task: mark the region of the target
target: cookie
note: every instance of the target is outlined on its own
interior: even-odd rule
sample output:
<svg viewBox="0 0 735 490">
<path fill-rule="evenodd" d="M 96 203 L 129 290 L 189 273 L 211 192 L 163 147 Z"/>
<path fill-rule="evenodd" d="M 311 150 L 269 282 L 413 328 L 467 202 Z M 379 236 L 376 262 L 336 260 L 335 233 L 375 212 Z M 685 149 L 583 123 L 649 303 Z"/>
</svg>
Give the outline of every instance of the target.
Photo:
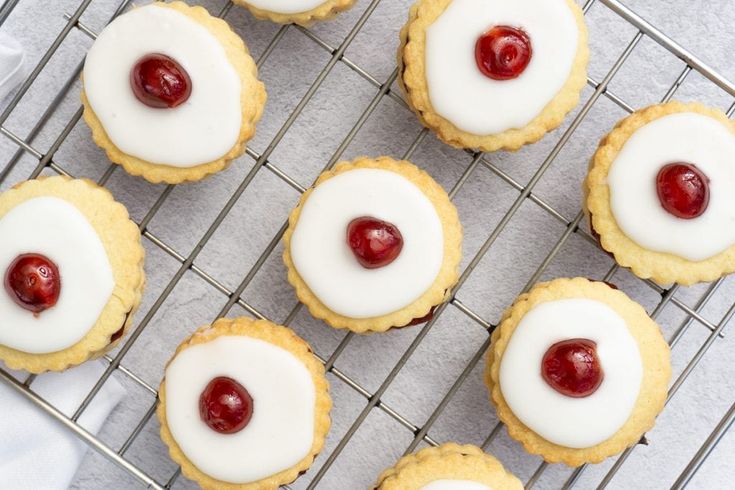
<svg viewBox="0 0 735 490">
<path fill-rule="evenodd" d="M 4 287 L 0 292 L 0 358 L 8 367 L 35 373 L 63 370 L 102 355 L 116 346 L 132 324 L 133 316 L 141 301 L 145 279 L 143 267 L 144 253 L 138 228 L 129 218 L 125 206 L 115 201 L 108 191 L 87 180 L 76 180 L 60 176 L 23 182 L 0 195 L 0 269 Z"/>
<path fill-rule="evenodd" d="M 395 466 L 383 472 L 372 490 L 521 490 L 523 486 L 519 479 L 505 470 L 499 461 L 476 446 L 449 443 L 436 447 L 426 448 L 415 453 L 401 458 Z"/>
<path fill-rule="evenodd" d="M 409 104 L 423 125 L 435 132 L 441 140 L 455 147 L 486 151 L 515 150 L 526 144 L 538 141 L 549 131 L 559 126 L 568 112 L 577 105 L 581 91 L 585 85 L 588 59 L 587 32 L 582 11 L 573 0 L 418 0 L 411 8 L 407 24 L 402 28 L 398 58 L 400 73 L 399 80 Z"/>
<path fill-rule="evenodd" d="M 539 455 L 552 464 L 561 462 L 571 466 L 599 462 L 637 443 L 643 434 L 652 427 L 665 402 L 671 371 L 669 349 L 657 325 L 640 306 L 623 293 L 604 283 L 575 278 L 561 279 L 539 284 L 518 299 L 505 313 L 498 328 L 493 332 L 486 366 L 485 379 L 500 420 L 506 424 L 510 436 L 520 442 L 528 452 Z"/>
<path fill-rule="evenodd" d="M 256 18 L 282 24 L 294 23 L 304 26 L 310 26 L 313 22 L 331 19 L 340 13 L 351 8 L 356 0 L 234 0 L 235 4 L 246 7 Z"/>
<path fill-rule="evenodd" d="M 203 7 L 190 7 L 182 2 L 156 2 L 132 10 L 118 17 L 100 33 L 87 55 L 84 67 L 82 99 L 85 119 L 91 130 L 95 143 L 105 150 L 111 161 L 122 166 L 130 174 L 143 177 L 150 182 L 174 184 L 196 181 L 226 168 L 232 160 L 243 154 L 246 142 L 252 138 L 266 100 L 264 85 L 257 79 L 257 68 L 241 38 L 232 31 L 224 20 L 211 17 Z"/>
<path fill-rule="evenodd" d="M 172 459 L 181 466 L 182 474 L 206 489 L 229 490 L 266 490 L 290 483 L 309 468 L 322 448 L 330 425 L 329 413 L 332 405 L 323 366 L 312 353 L 309 345 L 288 328 L 262 320 L 238 318 L 219 320 L 198 330 L 181 344 L 168 364 L 159 391 L 158 417 L 161 424 L 161 437 L 168 447 Z"/>
<path fill-rule="evenodd" d="M 458 279 L 461 254 L 462 230 L 456 209 L 443 189 L 425 172 L 407 161 L 397 161 L 388 157 L 371 158 L 363 157 L 350 162 L 342 162 L 320 176 L 314 187 L 305 192 L 289 219 L 289 226 L 284 236 L 284 261 L 288 269 L 288 280 L 294 287 L 299 300 L 307 306 L 312 315 L 337 328 L 346 328 L 358 333 L 379 332 L 428 320 L 434 308 L 446 300 Z"/>
<path fill-rule="evenodd" d="M 617 262 L 638 276 L 664 285 L 675 283 L 685 285 L 714 280 L 735 270 L 735 229 L 731 225 L 735 217 L 735 196 L 730 190 L 735 181 L 735 126 L 724 113 L 701 105 L 670 102 L 639 110 L 621 121 L 602 141 L 591 161 L 588 175 L 584 183 L 584 207 L 603 248 L 612 254 Z"/>
</svg>

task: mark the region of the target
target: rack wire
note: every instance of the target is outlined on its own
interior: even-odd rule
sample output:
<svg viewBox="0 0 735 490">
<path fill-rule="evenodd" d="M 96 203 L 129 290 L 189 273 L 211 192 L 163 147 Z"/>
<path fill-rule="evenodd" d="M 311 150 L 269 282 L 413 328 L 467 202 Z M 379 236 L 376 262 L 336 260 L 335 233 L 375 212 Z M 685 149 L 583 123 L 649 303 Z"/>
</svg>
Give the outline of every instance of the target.
<svg viewBox="0 0 735 490">
<path fill-rule="evenodd" d="M 404 453 L 410 453 L 422 443 L 438 445 L 430 433 L 433 426 L 487 350 L 494 325 L 461 301 L 462 287 L 524 203 L 530 201 L 561 223 L 566 229 L 525 286 L 525 291 L 536 283 L 573 234 L 597 246 L 596 240 L 582 228 L 583 214 L 581 209 L 571 220 L 533 192 L 534 188 L 600 98 L 605 97 L 627 112 L 635 109 L 609 88 L 611 82 L 642 40 L 647 37 L 684 62 L 685 66 L 661 100 L 669 101 L 692 71 L 699 73 L 731 98 L 735 96 L 735 85 L 618 0 L 587 0 L 583 7 L 585 14 L 596 4 L 613 12 L 635 28 L 635 33 L 602 80 L 587 79 L 592 92 L 528 182 L 521 183 L 498 166 L 485 154 L 468 152 L 469 163 L 449 194 L 452 199 L 479 167 L 484 167 L 518 192 L 516 198 L 463 271 L 451 300 L 437 308 L 433 319 L 419 328 L 417 335 L 376 390 L 371 392 L 334 364 L 356 336 L 347 333 L 329 357 L 320 357 L 328 372 L 366 400 L 366 404 L 345 434 L 322 462 L 310 470 L 308 489 L 316 489 L 372 410 L 381 410 L 414 436 Z M 123 362 L 131 348 L 187 271 L 192 272 L 228 299 L 215 318 L 226 316 L 236 304 L 255 317 L 265 317 L 242 296 L 244 292 L 279 243 L 288 223 L 283 224 L 234 291 L 196 265 L 194 261 L 258 173 L 266 169 L 300 193 L 306 189 L 269 159 L 337 63 L 345 65 L 374 87 L 374 95 L 325 166 L 331 168 L 341 157 L 383 98 L 390 97 L 408 111 L 403 96 L 392 89 L 398 75 L 396 68 L 386 80 L 379 80 L 344 54 L 382 0 L 372 0 L 338 46 L 333 46 L 311 29 L 298 26 L 283 26 L 275 34 L 257 61 L 258 67 L 262 66 L 289 29 L 297 29 L 329 55 L 329 60 L 262 153 L 247 148 L 247 155 L 255 162 L 191 252 L 185 256 L 149 230 L 149 224 L 171 193 L 173 185 L 166 188 L 138 224 L 145 239 L 174 259 L 180 266 L 152 305 L 139 320 L 116 354 L 105 356 L 107 369 L 70 418 L 32 391 L 33 375 L 20 382 L 0 368 L 0 379 L 67 428 L 81 440 L 137 479 L 147 488 L 163 489 L 171 487 L 180 475 L 178 469 L 165 481 L 158 481 L 126 457 L 128 450 L 155 413 L 158 392 Z M 486 330 L 488 335 L 423 425 L 417 426 L 381 398 L 437 321 L 448 308 L 454 308 Z M 38 161 L 28 178 L 34 178 L 46 169 L 69 176 L 64 164 L 55 158 L 57 151 L 81 118 L 82 108 L 77 109 L 45 153 L 36 148 L 33 143 L 71 89 L 84 65 L 78 64 L 70 78 L 60 85 L 57 94 L 36 124 L 24 139 L 7 128 L 6 122 L 71 31 L 77 29 L 94 39 L 95 33 L 79 20 L 93 0 L 83 0 L 75 11 L 67 16 L 64 26 L 0 116 L 0 133 L 18 146 L 17 152 L 0 168 L 1 185 L 24 155 L 30 155 Z M 78 421 L 109 377 L 117 371 L 150 394 L 150 407 L 118 449 L 111 447 L 79 425 Z M 672 349 L 694 323 L 708 329 L 710 333 L 669 389 L 669 400 L 675 395 L 704 356 L 717 341 L 735 313 L 735 302 L 717 322 L 710 321 L 700 313 L 723 283 L 721 279 L 709 285 L 697 302 L 691 305 L 677 296 L 678 286 L 663 288 L 650 281 L 643 281 L 661 298 L 650 314 L 655 319 L 668 304 L 674 305 L 687 316 L 669 340 Z M 676 480 L 674 488 L 685 487 L 735 421 L 734 402 Z M 609 485 L 636 447 L 632 447 L 621 454 L 596 487 L 603 488 Z M 403 157 L 409 160 L 428 133 L 424 128 L 408 146 Z M 17 6 L 20 0 L 8 0 L 0 9 L 0 28 Z M 525 485 L 529 489 L 540 479 L 549 465 L 541 463 Z M 586 469 L 582 466 L 571 473 L 563 487 L 572 488 Z M 487 448 L 498 435 L 502 426 L 499 422 L 489 432 L 482 447 Z M 104 186 L 118 167 L 110 164 L 98 182 Z M 296 303 L 284 323 L 291 324 L 302 306 Z M 122 0 L 110 21 L 129 7 L 130 0 Z M 619 268 L 614 264 L 601 280 L 610 280 Z M 229 1 L 218 14 L 225 18 L 233 5 Z M 731 117 L 735 111 L 734 101 L 726 113 Z"/>
</svg>

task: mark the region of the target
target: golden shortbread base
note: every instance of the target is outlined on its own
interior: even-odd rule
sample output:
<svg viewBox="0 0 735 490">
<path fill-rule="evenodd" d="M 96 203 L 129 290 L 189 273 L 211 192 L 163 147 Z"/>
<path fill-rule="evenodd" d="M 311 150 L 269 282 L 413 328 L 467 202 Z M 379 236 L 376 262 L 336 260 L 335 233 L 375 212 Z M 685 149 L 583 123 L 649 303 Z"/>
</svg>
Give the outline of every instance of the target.
<svg viewBox="0 0 735 490">
<path fill-rule="evenodd" d="M 581 278 L 568 279 L 564 278 L 538 284 L 528 292 L 519 296 L 514 303 L 504 314 L 500 324 L 492 334 L 484 378 L 499 418 L 507 427 L 510 436 L 520 442 L 529 453 L 539 455 L 552 464 L 561 462 L 574 467 L 587 463 L 598 463 L 637 443 L 645 432 L 652 428 L 656 418 L 663 408 L 666 400 L 668 383 L 671 376 L 670 352 L 657 324 L 651 319 L 643 308 L 622 292 L 614 289 L 604 283 Z M 624 319 L 631 334 L 638 343 L 643 366 L 643 377 L 639 396 L 630 417 L 617 433 L 607 440 L 590 448 L 577 449 L 560 446 L 544 439 L 522 423 L 514 414 L 506 403 L 499 385 L 499 370 L 503 354 L 510 339 L 524 315 L 541 303 L 570 298 L 585 298 L 603 302 Z"/>
<path fill-rule="evenodd" d="M 0 358 L 8 367 L 35 373 L 50 371 L 62 371 L 70 367 L 101 356 L 116 346 L 132 325 L 133 316 L 141 301 L 145 283 L 144 264 L 144 252 L 138 227 L 129 218 L 127 209 L 115 200 L 110 192 L 89 180 L 58 176 L 26 181 L 18 184 L 0 196 L 0 219 L 15 207 L 24 202 L 37 197 L 55 197 L 63 199 L 76 207 L 86 218 L 97 233 L 103 245 L 115 279 L 115 287 L 111 297 L 95 324 L 81 340 L 69 348 L 57 352 L 42 354 L 31 354 L 0 345 Z M 112 343 L 110 338 L 122 328 L 124 333 Z"/>
<path fill-rule="evenodd" d="M 436 306 L 444 302 L 450 295 L 450 291 L 459 278 L 459 265 L 461 258 L 462 227 L 455 207 L 442 187 L 434 181 L 429 174 L 407 161 L 398 161 L 388 157 L 369 158 L 362 157 L 350 162 L 340 162 L 331 170 L 324 172 L 317 180 L 314 187 L 339 174 L 361 168 L 373 168 L 391 171 L 400 174 L 421 189 L 434 206 L 443 225 L 444 241 L 444 258 L 442 266 L 432 286 L 419 298 L 411 304 L 398 311 L 377 317 L 358 319 L 348 317 L 335 313 L 320 301 L 300 276 L 294 265 L 290 252 L 290 240 L 299 219 L 302 207 L 313 191 L 312 187 L 302 195 L 298 205 L 292 212 L 289 219 L 289 226 L 284 235 L 284 251 L 283 258 L 288 270 L 288 280 L 295 289 L 298 299 L 307 306 L 313 317 L 323 320 L 333 327 L 348 329 L 356 333 L 383 332 L 391 328 L 405 326 L 413 320 L 424 317 Z"/>
<path fill-rule="evenodd" d="M 328 384 L 323 366 L 313 354 L 310 346 L 290 329 L 265 320 L 255 320 L 243 317 L 232 319 L 219 319 L 211 325 L 204 325 L 180 344 L 171 360 L 182 351 L 192 346 L 209 342 L 221 336 L 245 336 L 265 341 L 288 351 L 303 363 L 311 373 L 316 392 L 315 420 L 313 444 L 310 453 L 294 466 L 264 479 L 249 483 L 237 484 L 217 480 L 199 470 L 185 455 L 173 437 L 167 425 L 166 410 L 166 381 L 164 377 L 159 389 L 159 403 L 157 409 L 157 415 L 161 425 L 160 436 L 168 447 L 171 458 L 181 466 L 182 473 L 189 479 L 195 481 L 205 490 L 271 490 L 292 482 L 303 472 L 307 470 L 322 449 L 331 424 L 329 413 L 332 406 Z"/>
<path fill-rule="evenodd" d="M 519 479 L 507 471 L 497 459 L 473 445 L 459 445 L 455 443 L 449 443 L 436 447 L 429 447 L 407 456 L 401 458 L 395 466 L 384 471 L 372 490 L 417 490 L 434 481 L 444 479 L 469 480 L 484 484 L 495 490 L 520 490 L 524 487 Z"/>
<path fill-rule="evenodd" d="M 735 271 L 735 244 L 722 252 L 703 261 L 694 262 L 672 254 L 645 249 L 626 236 L 615 221 L 610 205 L 610 191 L 607 181 L 607 175 L 618 154 L 631 136 L 643 126 L 661 117 L 680 112 L 694 112 L 710 117 L 721 122 L 735 134 L 735 125 L 723 112 L 695 103 L 668 102 L 664 104 L 654 105 L 637 111 L 620 121 L 611 132 L 602 139 L 596 152 L 591 160 L 589 172 L 583 184 L 584 199 L 583 206 L 593 229 L 599 234 L 601 246 L 613 255 L 615 259 L 621 266 L 630 268 L 635 275 L 644 279 L 650 279 L 662 285 L 674 283 L 689 285 L 699 282 L 711 281 Z"/>
<path fill-rule="evenodd" d="M 131 175 L 140 176 L 152 183 L 160 183 L 175 184 L 198 181 L 212 174 L 223 170 L 228 167 L 231 161 L 244 153 L 246 143 L 254 136 L 256 124 L 261 117 L 266 100 L 266 94 L 264 84 L 258 80 L 256 64 L 251 57 L 246 46 L 241 38 L 233 32 L 224 20 L 213 17 L 202 7 L 191 7 L 179 0 L 170 3 L 156 2 L 159 6 L 176 10 L 188 16 L 208 29 L 218 40 L 224 49 L 228 59 L 239 74 L 242 83 L 240 104 L 242 111 L 242 122 L 237 142 L 227 153 L 217 160 L 192 167 L 186 168 L 146 161 L 123 152 L 112 142 L 90 104 L 83 89 L 81 95 L 84 111 L 83 116 L 91 130 L 93 139 L 97 145 L 106 151 L 108 157 L 112 162 L 120 165 Z"/>
<path fill-rule="evenodd" d="M 475 149 L 487 152 L 499 150 L 516 150 L 525 144 L 537 142 L 548 132 L 559 126 L 565 117 L 579 102 L 580 94 L 587 81 L 587 66 L 589 58 L 589 51 L 587 43 L 587 30 L 582 11 L 573 0 L 566 0 L 576 19 L 579 36 L 578 47 L 569 77 L 560 91 L 545 107 L 541 113 L 523 128 L 510 129 L 498 134 L 482 135 L 471 134 L 458 128 L 452 123 L 436 113 L 431 103 L 425 72 L 426 31 L 441 15 L 453 0 L 417 0 L 410 9 L 408 21 L 400 32 L 400 43 L 398 51 L 398 63 L 400 74 L 398 81 L 406 95 L 407 102 L 424 126 L 434 131 L 441 140 L 454 147 L 459 148 Z"/>
</svg>

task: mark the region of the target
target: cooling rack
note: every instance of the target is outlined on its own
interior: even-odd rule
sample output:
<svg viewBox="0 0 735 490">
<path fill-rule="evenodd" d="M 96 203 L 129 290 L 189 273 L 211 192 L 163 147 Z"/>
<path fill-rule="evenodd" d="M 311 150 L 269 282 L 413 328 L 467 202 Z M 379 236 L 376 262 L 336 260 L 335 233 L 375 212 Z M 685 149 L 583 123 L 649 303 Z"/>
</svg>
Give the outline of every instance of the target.
<svg viewBox="0 0 735 490">
<path fill-rule="evenodd" d="M 379 411 L 405 430 L 410 442 L 401 449 L 407 454 L 424 445 L 436 445 L 446 440 L 436 440 L 432 429 L 480 362 L 490 343 L 490 334 L 496 325 L 461 299 L 463 288 L 493 245 L 502 241 L 504 232 L 528 202 L 558 222 L 564 231 L 548 250 L 522 290 L 526 290 L 541 279 L 574 235 L 596 247 L 596 240 L 585 230 L 582 210 L 572 217 L 533 191 L 596 104 L 604 98 L 629 114 L 635 108 L 611 88 L 611 82 L 644 39 L 654 42 L 685 64 L 660 101 L 669 101 L 692 72 L 696 72 L 731 101 L 735 95 L 735 85 L 619 0 L 587 0 L 582 6 L 586 15 L 592 8 L 608 10 L 633 27 L 633 34 L 601 79 L 588 78 L 589 89 L 563 129 L 546 137 L 553 141 L 544 159 L 533 163 L 534 172 L 528 180 L 518 178 L 493 161 L 492 155 L 466 152 L 463 171 L 448 193 L 453 199 L 481 168 L 514 190 L 514 197 L 464 268 L 451 300 L 437 309 L 433 319 L 415 329 L 415 335 L 375 390 L 366 388 L 355 376 L 337 367 L 339 358 L 360 338 L 350 333 L 342 334 L 337 345 L 328 355 L 318 356 L 330 374 L 332 384 L 339 383 L 364 400 L 358 413 L 350 419 L 346 430 L 331 443 L 305 476 L 287 488 L 338 488 L 323 481 L 370 414 Z M 107 369 L 70 418 L 33 391 L 34 375 L 20 381 L 0 368 L 0 378 L 93 449 L 139 481 L 142 487 L 161 489 L 170 488 L 183 480 L 177 469 L 165 478 L 157 478 L 127 455 L 131 446 L 155 417 L 157 389 L 136 373 L 136 366 L 126 364 L 127 355 L 187 272 L 193 273 L 227 301 L 218 311 L 211 311 L 212 320 L 232 313 L 236 305 L 255 317 L 265 317 L 244 294 L 278 246 L 287 225 L 285 221 L 234 289 L 195 262 L 204 248 L 259 174 L 268 171 L 299 193 L 305 190 L 299 179 L 270 159 L 336 66 L 343 65 L 372 87 L 372 96 L 324 166 L 325 170 L 338 162 L 384 99 L 389 98 L 408 113 L 402 94 L 395 89 L 397 69 L 381 80 L 349 56 L 349 48 L 382 0 L 362 1 L 357 20 L 338 44 L 330 41 L 316 30 L 297 26 L 281 26 L 256 60 L 261 68 L 290 29 L 296 31 L 328 56 L 328 60 L 262 152 L 247 148 L 247 157 L 254 162 L 191 251 L 185 254 L 148 228 L 173 191 L 173 186 L 166 187 L 138 223 L 145 240 L 177 262 L 176 272 L 162 282 L 166 284 L 148 309 L 137 314 L 133 329 L 119 349 L 104 357 Z M 438 321 L 452 309 L 487 332 L 470 357 L 420 425 L 383 397 Z M 65 16 L 63 27 L 0 116 L 0 133 L 18 147 L 11 159 L 0 164 L 0 185 L 6 180 L 24 157 L 35 159 L 33 171 L 25 177 L 32 178 L 49 171 L 68 176 L 71 172 L 57 152 L 81 119 L 81 106 L 57 134 L 48 150 L 40 151 L 33 142 L 72 90 L 82 68 L 79 63 L 69 79 L 58 84 L 55 97 L 27 135 L 22 137 L 8 127 L 7 120 L 74 29 L 92 38 L 97 34 L 80 20 L 93 0 L 84 0 Z M 678 392 L 713 345 L 723 338 L 723 331 L 735 313 L 735 302 L 714 322 L 704 312 L 708 303 L 717 296 L 726 278 L 705 286 L 695 300 L 675 286 L 664 288 L 650 281 L 640 281 L 658 298 L 649 312 L 656 319 L 667 305 L 676 308 L 685 318 L 667 339 L 674 349 L 690 328 L 703 328 L 707 335 L 688 357 L 669 389 L 669 400 Z M 123 444 L 114 447 L 86 430 L 77 422 L 112 374 L 126 378 L 146 392 L 148 410 L 131 426 Z M 690 459 L 671 486 L 685 488 L 735 421 L 735 402 L 698 447 L 692 447 Z M 605 489 L 637 448 L 633 446 L 615 458 L 601 479 L 585 484 Z M 402 157 L 410 160 L 427 136 L 426 129 L 407 141 Z M 525 479 L 526 489 L 538 484 L 550 465 L 540 461 Z M 501 435 L 500 422 L 482 428 L 485 450 Z M 562 488 L 578 487 L 587 467 L 567 471 Z M 0 27 L 18 6 L 20 0 L 8 0 L 0 9 Z M 109 164 L 97 182 L 106 186 L 118 166 Z M 292 324 L 302 308 L 296 305 L 281 323 Z M 615 264 L 599 279 L 610 281 L 619 271 Z M 130 0 L 118 4 L 114 17 L 129 8 Z M 226 18 L 233 6 L 229 1 L 220 12 L 212 12 Z M 667 451 L 653 440 L 649 451 Z M 727 110 L 728 117 L 735 113 L 735 101 Z"/>
</svg>

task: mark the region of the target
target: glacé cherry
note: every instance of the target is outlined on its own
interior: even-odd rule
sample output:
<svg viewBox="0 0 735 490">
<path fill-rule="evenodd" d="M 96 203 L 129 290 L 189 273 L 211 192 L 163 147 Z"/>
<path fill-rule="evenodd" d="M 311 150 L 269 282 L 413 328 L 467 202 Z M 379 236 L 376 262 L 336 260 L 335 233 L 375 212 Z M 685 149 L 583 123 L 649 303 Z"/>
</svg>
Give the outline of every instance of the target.
<svg viewBox="0 0 735 490">
<path fill-rule="evenodd" d="M 192 88 L 191 80 L 185 69 L 173 59 L 163 54 L 153 53 L 144 56 L 135 63 L 130 73 L 130 81 L 131 87 L 137 99 L 147 106 L 155 108 L 174 108 L 184 103 L 189 98 Z"/>
<path fill-rule="evenodd" d="M 200 417 L 211 429 L 219 433 L 226 434 L 236 433 L 244 429 L 250 421 L 253 413 L 253 400 L 249 393 L 240 383 L 229 377 L 218 377 L 211 380 L 200 396 L 199 405 Z"/>
<path fill-rule="evenodd" d="M 38 314 L 52 307 L 57 303 L 61 289 L 61 278 L 56 264 L 43 255 L 30 253 L 18 256 L 7 269 L 4 280 L 4 287 L 15 303 L 21 307 L 34 313 Z"/>
<path fill-rule="evenodd" d="M 596 342 L 588 339 L 576 338 L 558 342 L 552 345 L 546 352 L 542 361 L 541 374 L 546 383 L 558 392 L 566 396 L 577 398 L 587 397 L 594 393 L 603 381 L 604 375 L 596 350 Z"/>
<path fill-rule="evenodd" d="M 692 219 L 702 215 L 707 209 L 710 197 L 709 186 L 709 178 L 693 164 L 677 162 L 666 165 L 660 169 L 656 179 L 656 189 L 661 204 L 666 211 L 679 218 L 686 219 Z"/>
<path fill-rule="evenodd" d="M 495 80 L 507 80 L 516 78 L 522 74 L 530 62 L 532 55 L 531 39 L 523 30 L 510 26 L 500 25 L 493 27 L 478 38 L 475 47 L 475 60 L 480 71 L 486 76 Z"/>
<path fill-rule="evenodd" d="M 390 223 L 370 217 L 360 217 L 351 221 L 347 228 L 347 242 L 359 263 L 365 268 L 372 269 L 386 266 L 395 260 L 399 255 L 403 246 L 403 238 L 397 227 Z"/>
</svg>

